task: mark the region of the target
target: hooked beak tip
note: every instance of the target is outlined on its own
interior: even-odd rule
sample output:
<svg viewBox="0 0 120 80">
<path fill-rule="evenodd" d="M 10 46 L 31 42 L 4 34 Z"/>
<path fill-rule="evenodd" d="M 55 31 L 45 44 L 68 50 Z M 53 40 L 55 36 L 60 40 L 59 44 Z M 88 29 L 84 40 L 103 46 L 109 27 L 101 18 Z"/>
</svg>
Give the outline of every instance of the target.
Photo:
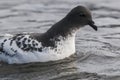
<svg viewBox="0 0 120 80">
<path fill-rule="evenodd" d="M 94 25 L 94 21 L 89 21 L 88 25 L 89 24 L 96 32 L 98 29 L 96 25 Z"/>
</svg>

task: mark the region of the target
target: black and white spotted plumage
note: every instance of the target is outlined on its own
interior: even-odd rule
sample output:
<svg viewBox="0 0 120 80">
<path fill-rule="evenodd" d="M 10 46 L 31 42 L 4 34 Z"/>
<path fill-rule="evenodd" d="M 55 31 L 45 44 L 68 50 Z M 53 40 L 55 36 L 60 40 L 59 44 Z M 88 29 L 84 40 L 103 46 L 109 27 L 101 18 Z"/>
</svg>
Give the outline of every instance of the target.
<svg viewBox="0 0 120 80">
<path fill-rule="evenodd" d="M 80 27 L 82 27 L 86 25 L 90 25 L 93 29 L 97 31 L 97 26 L 95 26 L 93 21 L 92 20 L 91 14 L 89 10 L 86 8 L 82 6 L 78 6 L 73 9 L 61 20 L 52 26 L 49 30 L 42 34 L 37 33 L 31 34 L 20 34 L 8 37 L 3 37 L 5 38 L 0 39 L 0 61 L 2 61 L 6 62 L 10 64 L 17 63 L 17 64 L 20 63 L 38 62 L 42 62 L 53 61 L 63 59 L 70 56 L 71 55 L 75 53 L 75 35 L 77 31 Z"/>
<path fill-rule="evenodd" d="M 64 39 L 61 35 L 61 37 L 58 37 L 58 39 L 54 38 L 55 39 L 50 39 L 49 42 L 52 42 L 52 43 L 49 43 L 48 46 L 44 45 L 44 42 L 41 42 L 36 39 L 31 35 L 25 34 L 19 34 L 21 35 L 16 35 L 12 37 L 4 37 L 4 38 L 0 40 L 1 44 L 0 45 L 0 60 L 2 60 L 9 63 L 10 64 L 16 63 L 20 63 L 37 62 L 43 62 L 53 60 L 61 59 L 65 56 L 62 55 L 70 56 L 68 54 L 64 54 L 65 52 L 68 53 L 72 52 L 72 54 L 74 53 L 75 49 L 70 47 L 74 47 L 73 42 L 74 44 L 74 37 L 70 36 L 73 38 L 68 39 L 68 43 L 66 40 L 64 43 L 65 37 Z M 69 46 L 69 44 L 72 46 L 68 47 L 66 45 L 68 44 Z M 53 47 L 53 43 L 53 41 L 55 45 Z M 71 45 L 71 40 L 73 40 Z M 70 49 L 65 49 L 68 48 Z"/>
<path fill-rule="evenodd" d="M 41 42 L 37 41 L 37 40 L 30 37 L 30 35 L 19 35 L 15 37 L 15 40 L 18 47 L 25 51 L 40 51 L 41 52 L 42 51 L 42 47 Z"/>
<path fill-rule="evenodd" d="M 0 52 L 7 52 L 8 54 L 10 53 L 6 51 L 5 47 L 9 46 L 11 48 L 11 52 L 12 50 L 14 54 L 17 53 L 17 49 L 16 49 L 12 46 L 16 45 L 16 47 L 20 48 L 22 50 L 27 52 L 28 50 L 28 52 L 31 51 L 37 51 L 41 52 L 42 51 L 42 47 L 41 42 L 39 42 L 35 39 L 31 38 L 30 35 L 26 35 L 20 34 L 21 35 L 17 35 L 13 37 L 9 38 L 2 39 L 4 40 L 2 41 L 0 49 L 1 49 Z M 10 44 L 6 46 L 5 44 L 9 44 L 8 43 Z"/>
</svg>

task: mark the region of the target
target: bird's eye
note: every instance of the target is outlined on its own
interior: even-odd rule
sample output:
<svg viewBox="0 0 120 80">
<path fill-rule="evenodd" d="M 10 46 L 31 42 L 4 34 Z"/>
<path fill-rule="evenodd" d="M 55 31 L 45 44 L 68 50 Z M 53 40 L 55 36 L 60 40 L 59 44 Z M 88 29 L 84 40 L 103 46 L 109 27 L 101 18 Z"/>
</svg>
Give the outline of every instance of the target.
<svg viewBox="0 0 120 80">
<path fill-rule="evenodd" d="M 84 17 L 87 16 L 83 13 L 79 14 L 80 17 Z"/>
</svg>

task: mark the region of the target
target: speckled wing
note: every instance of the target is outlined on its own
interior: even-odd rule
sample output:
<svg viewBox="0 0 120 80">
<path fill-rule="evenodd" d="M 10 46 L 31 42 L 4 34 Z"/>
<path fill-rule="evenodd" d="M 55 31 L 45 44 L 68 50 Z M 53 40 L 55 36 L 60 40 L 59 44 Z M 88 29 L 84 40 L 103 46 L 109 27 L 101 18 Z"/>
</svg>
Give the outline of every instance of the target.
<svg viewBox="0 0 120 80">
<path fill-rule="evenodd" d="M 2 40 L 0 44 L 1 44 L 0 49 L 0 53 L 3 54 L 8 55 L 6 56 L 11 56 L 11 57 L 16 55 L 18 52 L 20 54 L 26 52 L 26 53 L 29 52 L 37 51 L 41 52 L 42 51 L 42 47 L 41 42 L 40 42 L 35 39 L 33 39 L 30 35 L 26 35 L 21 34 L 17 35 L 13 37 L 6 38 L 6 37 L 3 39 Z"/>
</svg>

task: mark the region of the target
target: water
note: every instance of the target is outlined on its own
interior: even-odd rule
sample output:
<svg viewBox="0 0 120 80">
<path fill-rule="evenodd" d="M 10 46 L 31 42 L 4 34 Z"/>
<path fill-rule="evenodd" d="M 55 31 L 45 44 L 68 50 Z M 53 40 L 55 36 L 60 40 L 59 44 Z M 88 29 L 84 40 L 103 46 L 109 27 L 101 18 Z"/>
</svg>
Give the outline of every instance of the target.
<svg viewBox="0 0 120 80">
<path fill-rule="evenodd" d="M 24 32 L 40 32 L 40 33 L 44 32 L 48 29 L 56 22 L 60 20 L 62 18 L 74 7 L 78 5 L 82 5 L 86 6 L 91 9 L 93 17 L 93 19 L 98 27 L 99 29 L 96 33 L 91 27 L 87 26 L 83 28 L 77 33 L 76 38 L 76 51 L 77 51 L 76 55 L 72 56 L 68 59 L 62 60 L 56 62 L 42 63 L 35 63 L 19 65 L 10 65 L 4 64 L 0 66 L 0 80 L 120 80 L 120 42 L 119 44 L 120 38 L 120 8 L 119 3 L 120 5 L 120 0 L 67 0 L 16 0 L 0 0 L 0 35 L 7 33 L 12 33 L 12 34 Z"/>
</svg>

